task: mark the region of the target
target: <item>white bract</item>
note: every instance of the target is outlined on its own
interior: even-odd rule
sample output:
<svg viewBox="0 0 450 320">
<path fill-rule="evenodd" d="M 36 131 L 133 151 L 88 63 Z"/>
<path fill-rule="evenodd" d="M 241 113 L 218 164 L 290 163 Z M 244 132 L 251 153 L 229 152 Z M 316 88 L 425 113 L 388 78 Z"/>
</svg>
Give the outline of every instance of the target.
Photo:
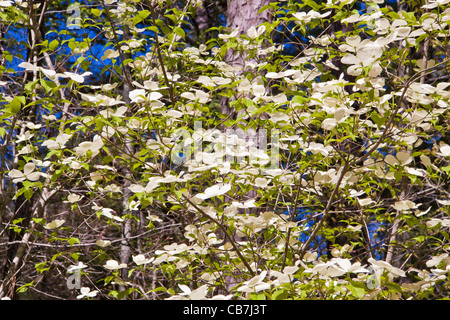
<svg viewBox="0 0 450 320">
<path fill-rule="evenodd" d="M 445 144 L 441 144 L 439 148 L 440 152 L 438 152 L 438 155 L 445 157 L 450 157 L 450 145 Z"/>
<path fill-rule="evenodd" d="M 359 38 L 351 38 L 346 40 L 350 46 L 356 46 L 356 56 L 353 54 L 347 54 L 340 60 L 344 64 L 352 65 L 348 68 L 348 72 L 350 75 L 357 76 L 361 75 L 364 66 L 365 67 L 372 66 L 371 73 L 370 71 L 369 75 L 374 77 L 380 74 L 382 70 L 378 64 L 373 64 L 382 56 L 383 52 L 382 46 L 379 43 L 370 41 L 371 40 L 366 39 L 358 43 Z"/>
<path fill-rule="evenodd" d="M 82 100 L 98 104 L 100 106 L 111 106 L 124 103 L 123 101 L 117 100 L 106 95 L 100 94 L 92 95 L 83 93 L 79 93 Z"/>
<path fill-rule="evenodd" d="M 222 195 L 226 193 L 231 190 L 231 184 L 218 184 L 208 188 L 202 193 L 196 195 L 196 197 L 202 200 L 206 200 L 206 199 Z"/>
<path fill-rule="evenodd" d="M 91 298 L 96 296 L 98 292 L 97 290 L 91 291 L 90 292 L 90 288 L 86 287 L 81 287 L 80 289 L 80 293 L 82 293 L 75 298 L 80 299 L 81 299 L 85 297 Z"/>
<path fill-rule="evenodd" d="M 42 146 L 44 146 L 51 150 L 63 149 L 65 146 L 65 145 L 72 136 L 72 135 L 64 133 L 60 133 L 56 138 L 55 140 L 47 140 L 42 143 Z"/>
<path fill-rule="evenodd" d="M 272 284 L 263 282 L 267 274 L 267 271 L 262 271 L 260 274 L 255 276 L 249 280 L 244 282 L 237 290 L 239 292 L 246 292 L 248 293 L 253 292 L 257 292 L 265 290 L 270 289 L 271 285 Z"/>
<path fill-rule="evenodd" d="M 416 204 L 413 202 L 409 200 L 402 200 L 394 203 L 393 207 L 398 211 L 406 211 L 418 208 L 421 204 Z"/>
<path fill-rule="evenodd" d="M 247 35 L 251 38 L 253 39 L 258 37 L 264 33 L 266 29 L 264 25 L 263 26 L 259 26 L 257 29 L 255 26 L 249 27 L 251 28 L 247 31 Z"/>
<path fill-rule="evenodd" d="M 16 183 L 21 182 L 25 180 L 34 181 L 38 181 L 41 176 L 45 177 L 48 176 L 44 173 L 35 171 L 36 167 L 36 165 L 32 162 L 28 162 L 30 163 L 25 164 L 23 171 L 23 172 L 16 169 L 12 169 L 8 174 L 9 178 L 13 178 L 13 183 Z"/>
<path fill-rule="evenodd" d="M 220 34 L 217 36 L 221 39 L 227 40 L 231 38 L 235 38 L 239 33 L 239 28 L 234 29 L 230 34 Z"/>
<path fill-rule="evenodd" d="M 22 134 L 20 134 L 17 136 L 16 143 L 19 143 L 27 141 L 31 139 L 34 135 L 34 134 L 29 131 L 26 131 Z"/>
<path fill-rule="evenodd" d="M 432 228 L 438 225 L 441 225 L 441 227 L 450 227 L 450 219 L 446 218 L 447 219 L 441 219 L 433 218 L 426 222 L 426 224 L 427 226 L 431 228 Z"/>
<path fill-rule="evenodd" d="M 306 147 L 305 152 L 307 152 L 309 151 L 313 153 L 314 154 L 320 153 L 321 154 L 324 156 L 328 156 L 330 152 L 332 149 L 332 147 L 330 146 L 325 147 L 323 144 L 314 142 L 311 142 L 307 148 Z"/>
<path fill-rule="evenodd" d="M 114 59 L 119 57 L 120 56 L 119 52 L 113 49 L 106 49 L 103 56 L 101 59 L 103 60 L 110 59 Z"/>
<path fill-rule="evenodd" d="M 108 108 L 105 110 L 100 111 L 100 113 L 103 117 L 107 118 L 112 117 L 124 117 L 126 112 L 129 109 L 125 106 L 122 106 L 115 110 Z"/>
<path fill-rule="evenodd" d="M 11 1 L 0 1 L 0 6 L 3 7 L 7 7 L 11 6 L 13 2 Z"/>
<path fill-rule="evenodd" d="M 445 253 L 444 254 L 440 254 L 442 255 L 432 257 L 431 259 L 426 262 L 427 267 L 432 267 L 436 266 L 442 262 L 443 260 L 446 264 L 450 264 L 450 261 L 449 254 Z"/>
<path fill-rule="evenodd" d="M 124 220 L 120 217 L 112 214 L 113 211 L 114 213 L 114 210 L 109 208 L 101 208 L 100 211 L 102 215 L 110 219 L 112 219 L 119 222 L 123 222 Z"/>
<path fill-rule="evenodd" d="M 72 193 L 71 192 L 68 196 L 66 201 L 63 202 L 68 203 L 75 203 L 79 201 L 83 196 L 81 195 L 76 194 Z"/>
<path fill-rule="evenodd" d="M 447 4 L 450 3 L 450 0 L 440 0 L 432 1 L 432 0 L 427 4 L 423 5 L 422 8 L 427 9 L 431 9 L 439 7 L 437 6 L 442 6 Z"/>
<path fill-rule="evenodd" d="M 332 258 L 330 261 L 317 264 L 308 272 L 317 273 L 323 276 L 334 277 L 338 277 L 343 275 L 347 273 L 367 273 L 369 272 L 366 268 L 362 267 L 360 263 L 356 261 L 353 265 L 349 259 L 337 258 Z"/>
<path fill-rule="evenodd" d="M 111 241 L 107 240 L 98 239 L 96 242 L 96 244 L 100 247 L 106 247 L 110 245 L 111 245 Z"/>
<path fill-rule="evenodd" d="M 65 220 L 61 220 L 57 219 L 53 221 L 48 223 L 43 227 L 48 230 L 52 230 L 58 228 L 64 224 L 65 222 Z"/>
<path fill-rule="evenodd" d="M 153 257 L 148 259 L 142 254 L 138 254 L 138 255 L 132 257 L 133 261 L 138 265 L 142 265 L 147 264 L 153 261 L 154 259 Z"/>
<path fill-rule="evenodd" d="M 66 36 L 53 41 L 45 34 L 28 39 L 37 52 L 18 64 L 18 73 L 12 68 L 2 70 L 1 93 L 0 160 L 5 178 L 0 208 L 6 212 L 4 224 L 16 233 L 22 197 L 28 198 L 36 227 L 27 246 L 28 254 L 52 263 L 52 269 L 66 270 L 64 261 L 73 261 L 67 270 L 72 279 L 88 267 L 81 260 L 101 264 L 99 269 L 83 274 L 85 282 L 103 281 L 107 284 L 103 298 L 152 299 L 163 294 L 171 300 L 183 299 L 316 298 L 403 299 L 436 297 L 449 288 L 446 279 L 450 270 L 447 234 L 450 228 L 448 182 L 450 147 L 446 134 L 450 94 L 447 80 L 450 0 L 426 0 L 413 12 L 394 10 L 382 0 L 369 1 L 356 8 L 354 0 L 290 1 L 289 5 L 271 3 L 259 18 L 270 21 L 234 29 L 212 28 L 215 39 L 195 47 L 200 27 L 191 26 L 205 1 L 188 1 L 177 11 L 169 1 L 150 1 L 158 17 L 135 1 L 104 0 L 104 6 L 83 10 L 83 20 L 99 26 L 97 35 L 92 27 L 80 37 Z M 14 31 L 35 26 L 28 14 L 34 9 L 40 18 L 50 17 L 47 6 L 29 1 L 0 1 L 0 24 L 13 25 Z M 11 64 L 22 55 L 13 46 L 20 43 L 5 31 L 1 58 Z M 97 293 L 84 286 L 75 296 L 79 299 L 97 297 Z M 78 247 L 57 244 L 68 237 L 79 241 Z M 340 218 L 339 231 L 327 222 L 330 217 Z M 418 274 L 395 284 L 393 278 L 405 276 L 407 272 Z M 341 243 L 333 237 L 334 231 L 342 233 L 347 243 Z M 270 37 L 275 32 L 288 41 L 281 44 Z M 72 70 L 62 72 L 54 58 Z M 25 272 L 19 284 L 34 280 Z M 256 15 L 260 8 L 253 7 L 244 14 Z M 387 261 L 375 260 L 379 253 L 384 254 Z M 79 5 L 72 18 L 80 19 Z M 46 250 L 46 243 L 55 244 L 53 250 Z M 309 234 L 311 243 L 302 241 Z M 226 21 L 242 18 L 239 14 Z"/>
<path fill-rule="evenodd" d="M 90 141 L 86 141 L 81 143 L 74 149 L 76 154 L 79 156 L 86 156 L 89 150 L 91 153 L 91 157 L 95 157 L 99 152 L 102 147 L 103 147 L 104 143 L 102 139 L 99 135 L 95 135 L 92 142 Z"/>
<path fill-rule="evenodd" d="M 42 67 L 39 67 L 30 63 L 26 62 L 23 62 L 18 65 L 18 66 L 27 70 L 28 71 L 40 72 L 44 73 L 47 77 L 52 77 L 56 75 L 56 72 L 52 70 L 46 69 Z"/>
<path fill-rule="evenodd" d="M 232 202 L 232 205 L 237 206 L 235 207 L 243 209 L 248 208 L 252 208 L 256 207 L 254 198 L 253 200 L 250 200 L 243 203 L 237 202 Z"/>
<path fill-rule="evenodd" d="M 76 265 L 71 265 L 67 268 L 67 272 L 72 273 L 76 271 L 81 270 L 89 266 L 86 265 L 82 262 L 78 262 L 78 264 Z"/>
<path fill-rule="evenodd" d="M 163 177 L 158 176 L 150 177 L 148 182 L 145 187 L 139 184 L 132 184 L 127 188 L 130 190 L 134 193 L 140 193 L 144 192 L 149 193 L 159 186 L 160 183 L 184 182 L 188 179 L 189 179 L 189 175 L 185 175 L 184 178 L 180 178 L 176 176 L 168 174 L 167 176 Z"/>
<path fill-rule="evenodd" d="M 372 258 L 369 258 L 368 261 L 375 269 L 383 269 L 388 271 L 395 277 L 399 277 L 397 276 L 404 277 L 406 276 L 406 273 L 402 270 L 393 266 L 387 262 L 380 260 L 376 260 Z"/>
<path fill-rule="evenodd" d="M 276 280 L 272 281 L 272 285 L 281 285 L 285 283 L 291 283 L 294 279 L 294 275 L 299 269 L 299 267 L 295 266 L 290 266 L 284 268 L 283 272 L 273 271 L 271 271 L 270 275 L 276 277 Z"/>
<path fill-rule="evenodd" d="M 209 94 L 201 90 L 194 89 L 193 92 L 183 92 L 180 96 L 193 101 L 198 101 L 199 103 L 204 104 L 210 101 L 211 99 Z"/>
<path fill-rule="evenodd" d="M 360 205 L 362 206 L 366 206 L 370 204 L 374 203 L 376 202 L 369 198 L 359 199 L 359 198 L 357 199 Z"/>
<path fill-rule="evenodd" d="M 103 267 L 109 270 L 116 270 L 120 269 L 128 267 L 127 266 L 127 264 L 123 263 L 119 264 L 116 260 L 111 260 L 113 259 L 109 260 L 106 263 Z"/>
<path fill-rule="evenodd" d="M 207 285 L 203 285 L 195 290 L 191 290 L 188 286 L 181 284 L 177 286 L 184 292 L 177 295 L 173 296 L 165 300 L 202 300 L 206 299 L 206 294 L 208 293 L 208 289 L 209 289 Z"/>
<path fill-rule="evenodd" d="M 329 16 L 332 12 L 333 11 L 328 11 L 325 13 L 321 14 L 313 10 L 308 11 L 310 12 L 301 12 L 293 13 L 293 16 L 297 19 L 305 23 L 309 23 L 311 20 L 316 19 L 320 19 Z"/>
<path fill-rule="evenodd" d="M 92 72 L 85 72 L 82 74 L 78 74 L 70 72 L 65 72 L 62 74 L 58 73 L 57 76 L 64 78 L 69 78 L 74 81 L 80 83 L 84 83 L 85 79 L 85 77 L 92 75 Z"/>
<path fill-rule="evenodd" d="M 146 101 L 159 101 L 159 100 L 162 96 L 162 94 L 156 91 L 152 91 L 148 92 L 148 90 L 142 89 L 135 89 L 129 93 L 129 96 L 132 102 L 136 103 L 140 103 Z"/>
<path fill-rule="evenodd" d="M 392 166 L 399 165 L 406 165 L 412 162 L 414 160 L 413 159 L 410 154 L 406 152 L 400 151 L 395 156 L 390 154 L 387 155 L 384 160 L 390 165 Z"/>
</svg>

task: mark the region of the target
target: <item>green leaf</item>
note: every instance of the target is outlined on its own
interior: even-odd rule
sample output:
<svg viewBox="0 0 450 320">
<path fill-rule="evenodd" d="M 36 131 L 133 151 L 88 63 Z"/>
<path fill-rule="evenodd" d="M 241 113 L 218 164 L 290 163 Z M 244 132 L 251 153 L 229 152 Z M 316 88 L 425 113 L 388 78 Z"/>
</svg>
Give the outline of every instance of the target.
<svg viewBox="0 0 450 320">
<path fill-rule="evenodd" d="M 286 299 L 288 295 L 288 291 L 285 289 L 275 291 L 272 295 L 272 300 L 282 300 Z"/>
<path fill-rule="evenodd" d="M 143 10 L 139 12 L 138 15 L 133 18 L 133 22 L 135 25 L 139 23 L 145 19 L 150 15 L 150 12 L 147 10 Z"/>
<path fill-rule="evenodd" d="M 355 297 L 359 299 L 362 299 L 364 296 L 365 292 L 364 288 L 360 287 L 356 287 L 352 285 L 348 284 L 347 287 L 351 292 L 351 294 Z"/>
<path fill-rule="evenodd" d="M 73 252 L 70 254 L 72 258 L 76 261 L 78 261 L 80 254 L 76 252 Z"/>
<path fill-rule="evenodd" d="M 33 194 L 33 190 L 31 188 L 27 188 L 24 192 L 24 195 L 27 200 L 30 200 L 32 198 Z"/>
<path fill-rule="evenodd" d="M 80 243 L 80 240 L 78 238 L 72 237 L 68 239 L 67 242 L 68 244 L 72 246 L 73 245 L 76 243 Z"/>
<path fill-rule="evenodd" d="M 322 6 L 314 1 L 310 0 L 304 0 L 303 3 L 307 5 L 312 8 L 312 9 L 316 11 L 320 11 L 321 7 Z"/>
<path fill-rule="evenodd" d="M 55 83 L 54 83 L 51 81 L 43 79 L 40 79 L 40 83 L 44 89 L 45 89 L 47 93 L 51 91 L 52 89 L 56 87 Z"/>
<path fill-rule="evenodd" d="M 260 10 L 259 8 L 258 15 L 267 10 L 273 9 L 276 8 L 277 3 L 273 3 L 271 4 L 263 6 Z"/>
<path fill-rule="evenodd" d="M 41 224 L 45 224 L 45 219 L 43 218 L 31 218 L 36 222 L 34 223 Z"/>
<path fill-rule="evenodd" d="M 35 264 L 35 268 L 38 273 L 41 273 L 50 269 L 49 265 L 48 267 L 47 265 L 47 261 L 46 261 L 39 263 Z"/>
<path fill-rule="evenodd" d="M 403 174 L 402 171 L 396 171 L 394 174 L 394 176 L 397 182 L 400 182 L 402 178 Z"/>
<path fill-rule="evenodd" d="M 152 26 L 148 27 L 148 30 L 154 32 L 155 33 L 159 33 L 159 29 L 155 26 Z"/>
<path fill-rule="evenodd" d="M 400 285 L 396 283 L 392 283 L 393 282 L 389 283 L 386 283 L 385 286 L 389 289 L 399 293 L 402 293 L 402 289 Z"/>
<path fill-rule="evenodd" d="M 371 114 L 371 118 L 378 127 L 379 128 L 386 122 L 386 118 L 379 116 L 380 115 L 376 112 L 374 112 Z"/>
<path fill-rule="evenodd" d="M 5 51 L 3 55 L 4 55 L 4 57 L 7 61 L 11 63 L 13 59 L 14 56 L 9 53 L 10 52 Z"/>
<path fill-rule="evenodd" d="M 13 220 L 13 225 L 16 225 L 21 223 L 25 218 L 18 218 Z"/>
<path fill-rule="evenodd" d="M 11 113 L 15 114 L 19 113 L 21 109 L 24 102 L 21 101 L 20 97 L 16 96 L 9 104 L 9 109 L 11 112 Z"/>
<path fill-rule="evenodd" d="M 22 293 L 26 292 L 29 286 L 33 286 L 34 285 L 34 281 L 30 281 L 32 282 L 23 285 L 19 287 L 16 291 L 16 292 L 21 293 Z"/>
<path fill-rule="evenodd" d="M 440 168 L 445 172 L 448 174 L 446 175 L 450 175 L 450 165 L 448 166 Z"/>
<path fill-rule="evenodd" d="M 96 8 L 92 8 L 94 9 L 91 9 L 91 13 L 96 16 L 99 17 L 101 15 L 102 11 Z"/>
<path fill-rule="evenodd" d="M 185 39 L 185 31 L 180 27 L 175 27 L 173 31 L 179 36 L 184 39 Z"/>
<path fill-rule="evenodd" d="M 107 156 L 102 159 L 103 163 L 109 163 L 113 161 L 115 159 L 111 156 Z"/>
<path fill-rule="evenodd" d="M 31 81 L 26 83 L 24 88 L 26 92 L 31 93 L 35 88 L 37 83 L 37 79 L 36 81 Z"/>
<path fill-rule="evenodd" d="M 59 257 L 59 256 L 64 255 L 64 252 L 61 252 L 54 254 L 52 257 L 50 262 L 52 263 L 53 261 Z"/>
<path fill-rule="evenodd" d="M 52 50 L 55 50 L 59 45 L 59 43 L 56 39 L 54 40 L 49 44 L 49 48 Z"/>
<path fill-rule="evenodd" d="M 252 293 L 251 296 L 251 300 L 266 300 L 266 297 L 264 293 Z"/>
</svg>

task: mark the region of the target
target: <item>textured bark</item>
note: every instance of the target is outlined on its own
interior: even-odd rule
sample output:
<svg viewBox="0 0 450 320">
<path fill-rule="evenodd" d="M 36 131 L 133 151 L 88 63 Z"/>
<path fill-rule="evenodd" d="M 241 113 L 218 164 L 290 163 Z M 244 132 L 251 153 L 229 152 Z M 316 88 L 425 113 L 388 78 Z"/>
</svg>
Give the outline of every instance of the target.
<svg viewBox="0 0 450 320">
<path fill-rule="evenodd" d="M 272 0 L 252 0 L 248 1 L 242 0 L 229 0 L 227 4 L 227 26 L 234 30 L 235 28 L 239 27 L 241 34 L 246 32 L 250 27 L 259 25 L 270 20 L 270 16 L 268 10 L 258 15 L 258 11 L 264 6 L 272 2 Z"/>
<path fill-rule="evenodd" d="M 239 35 L 244 34 L 253 26 L 254 27 L 258 26 L 263 23 L 270 21 L 270 15 L 268 10 L 258 14 L 258 11 L 264 6 L 269 4 L 273 0 L 253 0 L 249 1 L 241 0 L 229 0 L 227 8 L 227 26 L 233 30 L 237 28 L 239 29 Z M 243 67 L 248 60 L 248 58 L 245 52 L 234 52 L 230 49 L 225 58 L 226 62 L 234 66 L 238 66 Z"/>
<path fill-rule="evenodd" d="M 239 35 L 244 34 L 252 27 L 256 27 L 265 22 L 270 21 L 271 16 L 268 10 L 258 14 L 258 11 L 264 6 L 272 2 L 272 0 L 253 0 L 249 1 L 241 0 L 228 0 L 227 5 L 227 26 L 232 30 L 239 29 Z M 229 50 L 224 58 L 226 62 L 235 67 L 244 67 L 247 62 L 256 62 L 249 58 L 245 52 L 236 52 L 232 50 Z M 233 113 L 229 106 L 229 103 L 227 99 L 223 99 L 221 105 L 222 113 L 229 115 Z"/>
<path fill-rule="evenodd" d="M 202 1 L 202 3 L 197 9 L 197 13 L 195 21 L 196 21 L 198 30 L 199 32 L 203 32 L 207 30 L 211 25 L 211 17 L 208 10 L 208 5 L 207 1 Z"/>
</svg>

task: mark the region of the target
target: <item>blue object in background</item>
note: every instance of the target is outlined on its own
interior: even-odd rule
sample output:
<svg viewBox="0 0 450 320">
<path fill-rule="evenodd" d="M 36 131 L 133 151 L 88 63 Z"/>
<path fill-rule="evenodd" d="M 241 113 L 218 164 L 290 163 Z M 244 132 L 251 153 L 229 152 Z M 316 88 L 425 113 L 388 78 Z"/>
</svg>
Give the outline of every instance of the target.
<svg viewBox="0 0 450 320">
<path fill-rule="evenodd" d="M 372 254 L 376 260 L 383 260 L 385 251 L 383 239 L 383 234 L 380 234 L 381 223 L 377 221 L 375 217 L 371 217 L 367 227 L 369 232 L 370 245 L 372 249 Z M 307 227 L 307 231 L 301 233 L 299 240 L 301 243 L 305 243 L 308 239 L 313 228 L 316 220 L 320 220 L 322 216 L 308 208 L 301 207 L 297 209 L 297 213 L 294 218 L 294 222 L 299 222 L 299 225 Z M 309 249 L 317 253 L 319 257 L 328 254 L 327 249 L 327 241 L 323 236 L 317 235 L 315 239 L 310 244 Z M 284 214 L 290 217 L 291 213 L 289 209 L 284 212 Z"/>
<path fill-rule="evenodd" d="M 310 232 L 313 228 L 315 224 L 316 217 L 313 216 L 317 214 L 308 208 L 301 207 L 297 209 L 297 212 L 294 218 L 294 221 L 307 228 L 307 231 L 301 233 L 299 240 L 300 242 L 304 243 L 308 240 Z M 319 235 L 310 243 L 309 249 L 311 249 L 318 253 L 318 256 L 325 255 L 327 254 L 327 245 L 326 241 L 323 236 Z M 289 209 L 284 212 L 289 218 L 291 214 Z M 322 218 L 320 214 L 317 218 L 318 219 Z"/>
</svg>

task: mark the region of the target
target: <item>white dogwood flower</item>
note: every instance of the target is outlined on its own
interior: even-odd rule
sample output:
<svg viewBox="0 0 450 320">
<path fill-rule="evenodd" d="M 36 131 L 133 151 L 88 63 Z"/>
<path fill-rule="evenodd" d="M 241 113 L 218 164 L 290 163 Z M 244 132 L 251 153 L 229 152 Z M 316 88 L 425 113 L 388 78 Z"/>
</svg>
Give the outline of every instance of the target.
<svg viewBox="0 0 450 320">
<path fill-rule="evenodd" d="M 60 133 L 56 138 L 55 140 L 47 140 L 42 143 L 42 146 L 46 146 L 49 150 L 55 150 L 64 148 L 66 143 L 70 139 L 72 135 L 64 133 Z"/>
<path fill-rule="evenodd" d="M 57 219 L 49 223 L 48 223 L 43 227 L 48 230 L 52 230 L 58 228 L 65 223 L 65 220 L 59 220 Z"/>
<path fill-rule="evenodd" d="M 206 200 L 206 199 L 222 195 L 231 190 L 231 184 L 227 184 L 223 185 L 224 184 L 218 184 L 213 186 L 206 189 L 205 189 L 204 193 L 197 194 L 196 197 L 202 200 Z"/>
<path fill-rule="evenodd" d="M 75 298 L 80 299 L 81 299 L 85 297 L 94 297 L 96 296 L 98 292 L 97 290 L 91 291 L 90 292 L 90 288 L 86 287 L 81 287 L 80 289 L 80 293 L 82 293 Z"/>
<path fill-rule="evenodd" d="M 267 274 L 267 271 L 263 271 L 258 275 L 254 276 L 253 278 L 248 281 L 245 281 L 242 286 L 240 286 L 237 290 L 237 291 L 242 292 L 257 292 L 265 290 L 270 288 L 271 284 L 263 282 Z"/>
<path fill-rule="evenodd" d="M 76 265 L 71 265 L 67 268 L 67 272 L 72 273 L 74 272 L 85 268 L 89 266 L 86 265 L 82 262 L 78 262 L 78 264 Z"/>
<path fill-rule="evenodd" d="M 107 247 L 107 246 L 111 245 L 111 241 L 107 240 L 98 239 L 96 242 L 96 245 L 103 248 L 103 247 Z"/>
<path fill-rule="evenodd" d="M 8 174 L 9 177 L 13 178 L 13 183 L 16 183 L 21 182 L 25 180 L 33 181 L 37 181 L 41 176 L 46 176 L 46 174 L 44 173 L 39 172 L 35 171 L 36 167 L 36 165 L 32 162 L 28 162 L 30 163 L 25 164 L 23 171 L 23 172 L 19 170 L 15 169 L 12 169 Z"/>
<path fill-rule="evenodd" d="M 154 260 L 154 258 L 148 258 L 147 260 L 143 254 L 139 254 L 137 255 L 132 257 L 133 261 L 138 265 L 148 264 Z"/>
<path fill-rule="evenodd" d="M 37 72 L 41 71 L 42 72 L 48 77 L 52 77 L 56 75 L 56 72 L 52 70 L 47 69 L 40 67 L 39 67 L 28 62 L 23 62 L 18 65 L 18 66 L 27 70 L 28 71 L 32 71 Z"/>
<path fill-rule="evenodd" d="M 117 270 L 122 268 L 126 268 L 127 266 L 128 265 L 124 263 L 120 264 L 115 260 L 108 260 L 104 266 L 103 267 L 109 270 Z"/>
</svg>

